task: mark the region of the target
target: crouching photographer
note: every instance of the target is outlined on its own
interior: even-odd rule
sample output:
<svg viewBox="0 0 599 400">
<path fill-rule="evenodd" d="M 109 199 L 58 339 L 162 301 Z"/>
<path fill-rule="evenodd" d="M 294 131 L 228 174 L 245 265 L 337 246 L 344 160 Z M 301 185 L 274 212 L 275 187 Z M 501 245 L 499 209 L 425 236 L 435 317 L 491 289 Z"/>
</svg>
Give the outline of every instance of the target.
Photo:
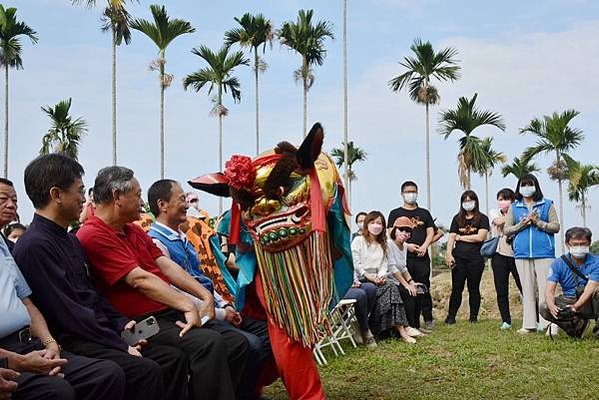
<svg viewBox="0 0 599 400">
<path fill-rule="evenodd" d="M 570 252 L 556 259 L 551 266 L 551 272 L 547 282 L 545 302 L 540 305 L 540 312 L 543 317 L 560 327 L 570 336 L 581 338 L 591 318 L 596 320 L 593 332 L 599 340 L 599 257 L 589 254 L 589 249 L 592 237 L 592 233 L 588 228 L 574 227 L 567 230 L 566 235 L 566 245 Z M 556 297 L 555 293 L 558 282 L 562 288 L 563 294 Z"/>
</svg>

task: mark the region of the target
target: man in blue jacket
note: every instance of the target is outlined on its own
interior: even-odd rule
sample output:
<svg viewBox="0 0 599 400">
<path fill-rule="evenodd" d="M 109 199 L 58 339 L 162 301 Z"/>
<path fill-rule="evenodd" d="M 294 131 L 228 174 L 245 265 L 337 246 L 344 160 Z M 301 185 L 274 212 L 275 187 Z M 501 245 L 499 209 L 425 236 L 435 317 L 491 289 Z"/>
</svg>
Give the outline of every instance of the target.
<svg viewBox="0 0 599 400">
<path fill-rule="evenodd" d="M 574 227 L 566 231 L 566 242 L 569 252 L 553 262 L 547 284 L 545 302 L 540 305 L 540 312 L 543 317 L 565 330 L 568 335 L 576 337 L 582 337 L 590 319 L 595 319 L 596 323 L 593 330 L 595 337 L 599 338 L 599 257 L 589 253 L 589 249 L 592 242 L 592 233 L 588 228 Z M 558 282 L 562 288 L 563 294 L 555 297 L 555 292 Z"/>
</svg>

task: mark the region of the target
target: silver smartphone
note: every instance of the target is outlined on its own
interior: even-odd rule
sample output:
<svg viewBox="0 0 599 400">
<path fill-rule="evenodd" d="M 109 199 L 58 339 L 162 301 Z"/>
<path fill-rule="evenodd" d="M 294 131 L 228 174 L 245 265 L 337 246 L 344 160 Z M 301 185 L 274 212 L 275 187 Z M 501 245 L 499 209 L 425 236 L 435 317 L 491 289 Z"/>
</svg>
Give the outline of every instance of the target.
<svg viewBox="0 0 599 400">
<path fill-rule="evenodd" d="M 123 330 L 121 334 L 122 339 L 129 345 L 132 346 L 136 345 L 140 340 L 146 339 L 158 333 L 160 329 L 157 321 L 153 315 L 141 321 L 136 323 L 133 329 L 129 330 Z"/>
</svg>

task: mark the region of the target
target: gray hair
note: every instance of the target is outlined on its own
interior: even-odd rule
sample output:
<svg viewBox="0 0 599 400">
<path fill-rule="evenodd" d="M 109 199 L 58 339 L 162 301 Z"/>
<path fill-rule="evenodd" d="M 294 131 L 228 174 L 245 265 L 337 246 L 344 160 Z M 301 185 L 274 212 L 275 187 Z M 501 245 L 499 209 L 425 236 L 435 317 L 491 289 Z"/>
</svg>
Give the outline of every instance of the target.
<svg viewBox="0 0 599 400">
<path fill-rule="evenodd" d="M 591 230 L 585 227 L 572 227 L 567 230 L 565 234 L 565 239 L 567 244 L 571 239 L 584 239 L 588 241 L 590 244 L 592 241 L 592 234 Z"/>
<path fill-rule="evenodd" d="M 117 191 L 123 194 L 129 193 L 133 188 L 134 171 L 128 168 L 119 166 L 110 166 L 104 168 L 99 171 L 94 184 L 93 190 L 94 198 L 94 202 L 99 204 L 112 202 L 114 198 L 114 193 Z"/>
</svg>

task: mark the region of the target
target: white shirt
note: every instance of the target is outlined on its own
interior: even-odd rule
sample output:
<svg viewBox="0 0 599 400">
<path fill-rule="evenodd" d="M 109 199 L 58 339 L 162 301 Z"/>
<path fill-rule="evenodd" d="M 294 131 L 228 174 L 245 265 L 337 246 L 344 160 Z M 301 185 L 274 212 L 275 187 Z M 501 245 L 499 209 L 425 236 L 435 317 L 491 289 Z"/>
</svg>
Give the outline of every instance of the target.
<svg viewBox="0 0 599 400">
<path fill-rule="evenodd" d="M 398 272 L 402 274 L 407 272 L 407 243 L 404 243 L 403 248 L 404 249 L 400 249 L 397 244 L 393 240 L 389 239 L 387 243 L 388 243 L 388 263 L 389 275 L 392 275 Z"/>
<path fill-rule="evenodd" d="M 363 278 L 366 273 L 374 274 L 378 277 L 385 277 L 388 273 L 388 260 L 380 244 L 376 242 L 369 244 L 363 236 L 356 236 L 352 242 L 351 247 L 355 270 L 359 277 Z"/>
</svg>

